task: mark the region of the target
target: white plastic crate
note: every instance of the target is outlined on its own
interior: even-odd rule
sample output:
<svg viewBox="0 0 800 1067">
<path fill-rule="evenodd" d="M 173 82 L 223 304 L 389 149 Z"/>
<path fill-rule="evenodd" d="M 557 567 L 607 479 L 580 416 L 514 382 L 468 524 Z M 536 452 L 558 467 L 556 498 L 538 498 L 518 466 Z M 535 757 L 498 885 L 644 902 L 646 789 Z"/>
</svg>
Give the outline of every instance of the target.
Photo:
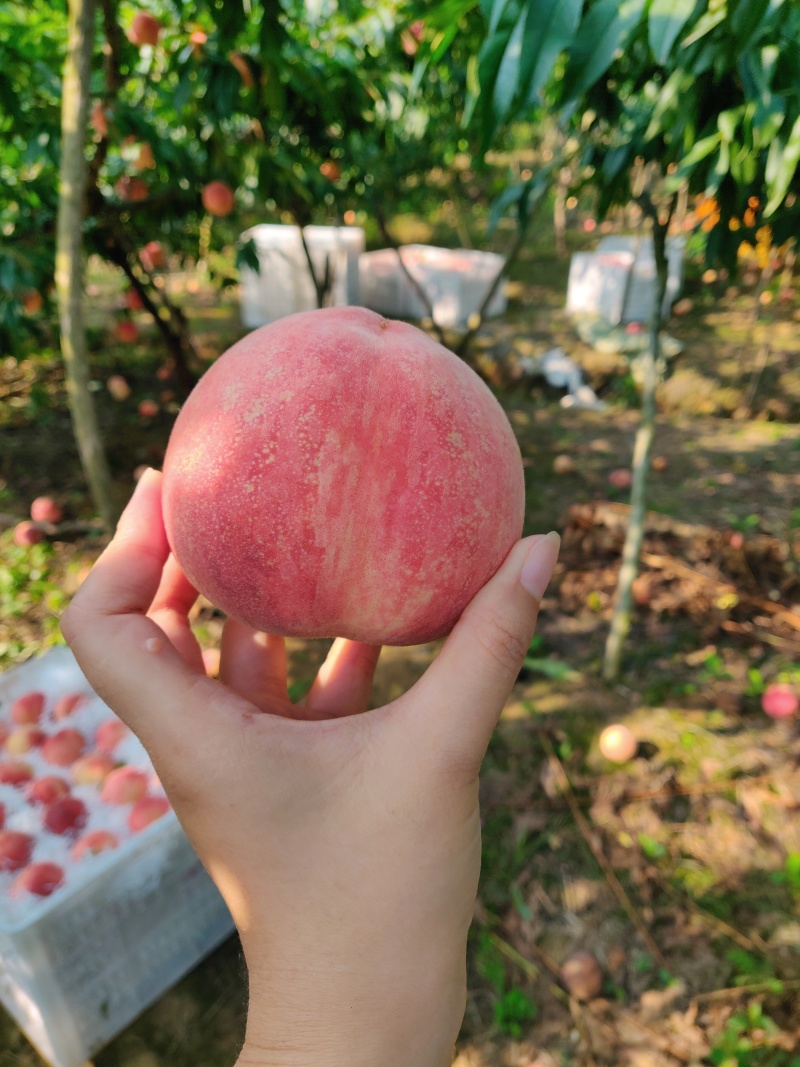
<svg viewBox="0 0 800 1067">
<path fill-rule="evenodd" d="M 0 873 L 0 1000 L 42 1057 L 55 1067 L 77 1067 L 106 1044 L 234 930 L 230 914 L 186 838 L 172 811 L 140 833 L 122 837 L 118 848 L 85 858 L 67 871 L 66 882 L 50 896 L 19 903 L 6 893 L 16 874 Z M 5 674 L 0 680 L 0 721 L 7 717 L 11 701 L 29 690 L 45 692 L 49 704 L 66 691 L 90 690 L 69 649 L 58 648 Z M 137 740 L 132 737 L 125 741 L 125 760 L 142 769 L 152 768 Z M 86 723 L 114 717 L 95 695 L 80 713 Z M 21 829 L 12 815 L 5 828 Z M 0 786 L 8 805 L 10 786 Z M 68 777 L 62 767 L 47 770 Z M 93 787 L 73 787 L 74 795 Z M 54 857 L 37 855 L 38 844 L 31 860 Z"/>
<path fill-rule="evenodd" d="M 426 294 L 431 304 L 435 321 L 442 327 L 465 329 L 470 316 L 478 311 L 504 261 L 503 257 L 494 253 L 463 249 L 446 249 L 423 245 L 405 245 L 398 249 L 404 264 Z M 384 249 L 361 255 L 359 266 L 361 304 L 388 316 L 419 320 L 429 314 L 419 295 L 401 267 L 397 249 Z M 507 302 L 504 278 L 497 288 L 487 308 L 487 316 L 501 315 L 506 309 Z"/>
<path fill-rule="evenodd" d="M 592 313 L 600 315 L 612 325 L 650 321 L 655 299 L 657 280 L 652 236 L 607 235 L 600 240 L 594 253 L 576 253 L 571 259 L 566 310 L 571 313 Z M 681 288 L 684 240 L 678 237 L 667 240 L 668 280 L 663 309 L 664 318 L 668 317 Z"/>
<path fill-rule="evenodd" d="M 316 292 L 298 226 L 261 223 L 242 234 L 243 240 L 253 238 L 260 265 L 260 272 L 242 266 L 240 273 L 242 322 L 246 328 L 256 328 L 292 313 L 316 309 L 318 305 Z M 365 247 L 365 233 L 360 227 L 306 226 L 303 231 L 317 277 L 322 281 L 328 261 L 333 280 L 330 302 L 331 306 L 359 305 L 359 257 Z"/>
</svg>

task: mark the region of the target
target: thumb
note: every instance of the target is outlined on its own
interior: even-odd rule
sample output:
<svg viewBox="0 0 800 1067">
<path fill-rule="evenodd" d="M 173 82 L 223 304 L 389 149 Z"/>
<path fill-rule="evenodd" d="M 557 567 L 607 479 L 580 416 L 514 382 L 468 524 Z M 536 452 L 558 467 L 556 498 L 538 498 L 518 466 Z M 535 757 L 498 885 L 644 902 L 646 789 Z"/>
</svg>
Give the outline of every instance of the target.
<svg viewBox="0 0 800 1067">
<path fill-rule="evenodd" d="M 553 532 L 543 536 L 532 536 L 516 543 L 495 575 L 479 592 L 466 608 L 435 661 L 401 701 L 410 700 L 415 710 L 406 712 L 416 717 L 417 744 L 421 732 L 431 754 L 446 755 L 447 759 L 478 770 L 493 730 L 513 687 L 534 634 L 540 602 L 554 569 L 560 546 L 559 534 Z"/>
</svg>

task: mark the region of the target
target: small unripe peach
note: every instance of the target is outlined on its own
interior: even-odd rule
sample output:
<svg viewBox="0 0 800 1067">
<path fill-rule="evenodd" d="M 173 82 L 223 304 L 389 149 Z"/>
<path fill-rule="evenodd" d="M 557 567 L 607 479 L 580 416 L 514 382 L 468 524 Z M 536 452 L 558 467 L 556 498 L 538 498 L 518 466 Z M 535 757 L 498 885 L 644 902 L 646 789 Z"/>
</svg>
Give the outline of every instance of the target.
<svg viewBox="0 0 800 1067">
<path fill-rule="evenodd" d="M 63 512 L 61 508 L 52 498 L 44 496 L 37 498 L 32 502 L 30 510 L 31 519 L 38 523 L 46 523 L 57 524 L 63 519 Z"/>
</svg>

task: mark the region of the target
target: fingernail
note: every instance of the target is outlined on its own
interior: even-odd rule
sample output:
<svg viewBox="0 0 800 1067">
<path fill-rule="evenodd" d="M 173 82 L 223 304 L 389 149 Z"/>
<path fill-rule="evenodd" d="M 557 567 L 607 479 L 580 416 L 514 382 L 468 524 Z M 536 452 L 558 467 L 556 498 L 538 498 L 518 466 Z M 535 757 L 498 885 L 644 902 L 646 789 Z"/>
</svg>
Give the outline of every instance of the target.
<svg viewBox="0 0 800 1067">
<path fill-rule="evenodd" d="M 520 582 L 529 594 L 537 600 L 541 599 L 551 578 L 558 557 L 560 546 L 560 535 L 555 532 L 550 532 L 531 547 L 520 574 Z"/>
</svg>

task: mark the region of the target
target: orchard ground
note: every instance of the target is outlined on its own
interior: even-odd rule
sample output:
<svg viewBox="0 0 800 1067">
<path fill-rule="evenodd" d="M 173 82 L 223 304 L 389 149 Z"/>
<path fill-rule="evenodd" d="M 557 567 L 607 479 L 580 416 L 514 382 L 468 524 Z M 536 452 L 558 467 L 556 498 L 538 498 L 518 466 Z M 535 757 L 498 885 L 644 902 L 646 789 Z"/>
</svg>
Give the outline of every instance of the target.
<svg viewBox="0 0 800 1067">
<path fill-rule="evenodd" d="M 563 310 L 568 266 L 543 231 L 513 267 L 508 315 L 484 325 L 470 357 L 496 391 L 519 437 L 528 483 L 526 533 L 557 529 L 565 534 L 561 563 L 545 600 L 530 669 L 523 670 L 489 751 L 483 776 L 484 868 L 470 945 L 468 1006 L 458 1053 L 458 1067 L 513 1067 L 608 1064 L 642 1067 L 719 1063 L 796 1067 L 800 1030 L 800 736 L 796 722 L 773 723 L 759 710 L 760 692 L 780 677 L 800 688 L 800 472 L 800 295 L 796 286 L 758 304 L 756 284 L 710 276 L 703 263 L 687 263 L 688 314 L 671 319 L 667 330 L 685 345 L 662 389 L 654 455 L 662 458 L 650 478 L 646 559 L 621 684 L 609 688 L 597 683 L 619 556 L 619 517 L 627 494 L 609 483 L 610 472 L 629 465 L 637 417 L 635 384 L 624 357 L 601 355 L 581 344 Z M 73 524 L 64 538 L 25 549 L 14 547 L 9 529 L 0 540 L 0 662 L 4 669 L 58 640 L 56 618 L 104 543 L 95 529 L 72 439 L 60 362 L 45 336 L 37 355 L 0 366 L 1 513 L 24 518 L 34 497 L 52 494 Z M 90 340 L 101 424 L 121 499 L 131 491 L 135 467 L 160 462 L 178 402 L 171 382 L 156 375 L 167 359 L 152 323 L 134 311 L 141 338 L 129 346 L 112 339 L 126 300 L 118 278 L 93 264 L 90 271 Z M 95 1067 L 232 1064 L 244 1029 L 244 978 L 237 942 L 232 938 L 97 1057 Z M 218 294 L 198 276 L 176 273 L 163 276 L 186 309 L 200 357 L 209 362 L 242 334 L 234 289 Z M 564 410 L 558 392 L 522 375 L 516 360 L 559 344 L 584 367 L 588 381 L 610 405 L 605 412 Z M 403 692 L 424 670 L 437 650 L 434 645 L 383 651 L 374 688 L 376 705 Z M 558 976 L 563 961 L 581 949 L 593 952 L 603 968 L 603 992 L 588 1003 L 568 999 Z M 391 224 L 400 240 L 456 245 L 455 219 L 444 206 L 434 220 L 399 218 Z M 604 725 L 625 722 L 641 742 L 636 759 L 618 768 L 602 760 L 596 743 Z M 290 642 L 292 691 L 301 694 L 325 654 L 327 642 Z M 0 1014 L 0 1067 L 38 1067 L 40 1061 L 4 1014 Z M 216 644 L 223 620 L 205 605 L 194 620 L 204 647 Z M 124 375 L 132 395 L 115 401 L 104 385 L 110 375 Z M 567 233 L 570 250 L 593 245 L 577 225 Z M 558 454 L 574 459 L 574 473 L 554 473 Z M 145 399 L 160 405 L 153 418 L 138 414 Z"/>
</svg>

